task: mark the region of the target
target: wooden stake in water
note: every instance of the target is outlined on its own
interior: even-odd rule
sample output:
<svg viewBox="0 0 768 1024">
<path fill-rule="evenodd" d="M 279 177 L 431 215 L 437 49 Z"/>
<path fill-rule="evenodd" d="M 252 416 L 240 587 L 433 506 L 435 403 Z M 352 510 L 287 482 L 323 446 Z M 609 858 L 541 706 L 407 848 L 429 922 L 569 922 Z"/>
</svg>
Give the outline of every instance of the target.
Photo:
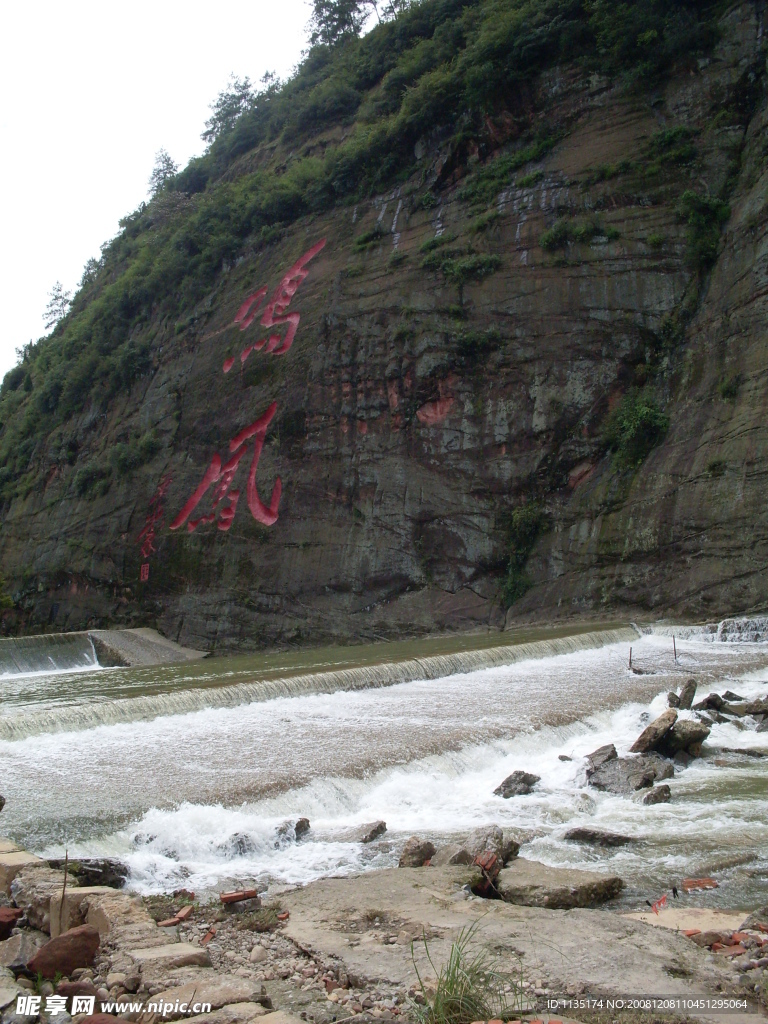
<svg viewBox="0 0 768 1024">
<path fill-rule="evenodd" d="M 630 647 L 629 652 L 629 668 L 631 671 L 632 665 L 632 647 Z"/>
<path fill-rule="evenodd" d="M 673 646 L 674 660 L 676 663 L 676 644 L 675 637 L 673 634 Z"/>
<path fill-rule="evenodd" d="M 62 915 L 64 907 L 65 896 L 68 876 L 68 850 L 65 850 L 64 876 L 59 913 L 59 934 L 61 934 L 62 926 Z"/>
</svg>

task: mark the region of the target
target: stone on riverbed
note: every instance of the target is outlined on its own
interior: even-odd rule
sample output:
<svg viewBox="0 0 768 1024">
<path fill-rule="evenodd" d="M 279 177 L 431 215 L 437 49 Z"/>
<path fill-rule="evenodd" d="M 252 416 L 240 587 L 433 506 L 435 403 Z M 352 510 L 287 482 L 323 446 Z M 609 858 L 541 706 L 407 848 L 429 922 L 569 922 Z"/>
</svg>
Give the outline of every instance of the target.
<svg viewBox="0 0 768 1024">
<path fill-rule="evenodd" d="M 562 837 L 566 840 L 585 843 L 605 847 L 615 847 L 628 844 L 634 841 L 634 838 L 615 833 L 588 828 L 578 827 L 570 830 Z"/>
<path fill-rule="evenodd" d="M 422 867 L 435 853 L 435 847 L 429 840 L 422 840 L 414 836 L 407 841 L 401 855 L 399 862 L 399 867 Z"/>
<path fill-rule="evenodd" d="M 440 848 L 431 859 L 431 864 L 437 867 L 445 865 L 470 865 L 474 863 L 475 858 L 489 851 L 495 854 L 500 864 L 505 864 L 519 854 L 520 844 L 509 832 L 505 833 L 500 826 L 494 824 L 476 829 L 470 834 L 464 843 L 453 843 Z"/>
<path fill-rule="evenodd" d="M 614 744 L 607 744 L 597 749 L 586 757 L 588 763 L 586 771 L 588 778 L 602 767 L 602 765 L 610 761 L 615 760 L 618 756 Z"/>
<path fill-rule="evenodd" d="M 668 733 L 677 720 L 677 711 L 670 708 L 646 727 L 631 747 L 629 752 L 643 754 L 655 749 L 664 736 Z"/>
<path fill-rule="evenodd" d="M 663 784 L 658 786 L 654 786 L 644 797 L 642 801 L 644 805 L 653 805 L 661 803 L 666 803 L 671 801 L 671 791 L 669 785 Z"/>
<path fill-rule="evenodd" d="M 506 799 L 518 795 L 525 795 L 531 793 L 535 784 L 540 781 L 540 777 L 536 775 L 523 771 L 518 770 L 509 775 L 494 791 L 494 795 L 499 795 Z"/>
<path fill-rule="evenodd" d="M 600 768 L 589 776 L 589 785 L 599 790 L 614 793 L 618 795 L 628 795 L 641 789 L 651 787 L 655 782 L 672 777 L 674 773 L 674 768 L 671 762 L 657 754 L 653 753 L 630 758 L 617 758 L 604 762 Z"/>
<path fill-rule="evenodd" d="M 768 929 L 768 905 L 767 905 L 755 911 L 744 920 L 741 925 L 738 931 L 761 929 Z"/>
<path fill-rule="evenodd" d="M 657 745 L 658 752 L 666 756 L 672 757 L 683 750 L 693 756 L 700 756 L 702 743 L 710 736 L 710 728 L 703 723 L 691 720 L 679 720 L 674 725 L 663 737 Z"/>
<path fill-rule="evenodd" d="M 512 866 L 501 871 L 495 884 L 504 901 L 523 906 L 553 909 L 570 909 L 576 907 L 588 907 L 603 903 L 617 896 L 623 887 L 623 881 L 618 877 L 577 870 L 553 868 L 518 857 Z"/>
<path fill-rule="evenodd" d="M 678 708 L 681 710 L 690 710 L 692 706 L 696 691 L 697 685 L 696 680 L 692 678 L 687 680 L 682 689 L 678 699 Z"/>
</svg>

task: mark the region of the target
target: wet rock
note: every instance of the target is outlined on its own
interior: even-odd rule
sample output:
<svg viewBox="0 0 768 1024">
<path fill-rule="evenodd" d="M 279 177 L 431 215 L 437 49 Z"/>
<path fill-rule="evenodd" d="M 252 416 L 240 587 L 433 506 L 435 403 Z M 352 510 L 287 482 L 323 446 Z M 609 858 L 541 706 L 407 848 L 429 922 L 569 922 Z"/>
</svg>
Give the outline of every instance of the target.
<svg viewBox="0 0 768 1024">
<path fill-rule="evenodd" d="M 570 829 L 563 837 L 566 840 L 604 847 L 616 847 L 628 844 L 635 841 L 634 838 L 611 832 L 581 827 Z"/>
<path fill-rule="evenodd" d="M 671 798 L 671 791 L 669 785 L 664 784 L 654 787 L 643 797 L 643 805 L 651 805 L 670 802 Z"/>
<path fill-rule="evenodd" d="M 728 702 L 741 702 L 745 701 L 745 698 L 736 694 L 730 690 L 726 690 L 723 696 L 724 700 Z"/>
<path fill-rule="evenodd" d="M 451 865 L 471 865 L 474 859 L 464 846 L 458 843 L 454 843 L 441 847 L 431 859 L 432 865 L 437 867 Z"/>
<path fill-rule="evenodd" d="M 692 706 L 696 691 L 697 686 L 696 679 L 690 678 L 684 685 L 680 693 L 677 706 L 681 710 L 690 710 Z"/>
<path fill-rule="evenodd" d="M 697 704 L 693 705 L 693 710 L 705 711 L 709 710 L 718 711 L 727 703 L 721 696 L 715 693 L 711 693 Z"/>
<path fill-rule="evenodd" d="M 587 756 L 587 777 L 589 777 L 597 771 L 604 764 L 617 758 L 617 752 L 614 744 L 607 744 L 597 749 Z"/>
<path fill-rule="evenodd" d="M 670 692 L 667 694 L 668 706 L 670 708 L 674 708 L 676 709 L 680 707 L 679 699 L 678 695 L 674 692 Z"/>
<path fill-rule="evenodd" d="M 0 795 L 0 812 L 2 811 L 5 805 L 6 801 L 4 796 Z"/>
<path fill-rule="evenodd" d="M 523 771 L 518 770 L 509 775 L 494 791 L 494 795 L 499 795 L 506 799 L 518 795 L 525 795 L 531 793 L 534 787 L 540 780 L 539 776 Z"/>
<path fill-rule="evenodd" d="M 86 924 L 63 933 L 42 946 L 27 963 L 27 971 L 33 975 L 42 974 L 43 978 L 52 979 L 58 974 L 69 976 L 76 968 L 92 966 L 100 942 L 98 929 Z"/>
<path fill-rule="evenodd" d="M 589 785 L 599 790 L 614 793 L 618 795 L 628 795 L 641 789 L 650 787 L 656 782 L 673 776 L 674 768 L 671 761 L 653 753 L 632 758 L 617 758 L 606 762 L 588 778 Z"/>
<path fill-rule="evenodd" d="M 630 752 L 643 754 L 655 749 L 677 721 L 677 712 L 673 709 L 669 709 L 647 726 L 630 748 Z"/>
<path fill-rule="evenodd" d="M 77 879 L 78 886 L 102 886 L 118 889 L 123 888 L 131 872 L 127 864 L 115 859 L 104 858 L 102 859 L 87 859 L 68 862 L 68 875 Z M 52 869 L 63 870 L 65 863 L 64 859 L 52 859 L 47 862 Z"/>
<path fill-rule="evenodd" d="M 570 762 L 573 760 L 572 757 L 562 754 L 558 756 L 558 760 L 562 761 L 563 762 Z"/>
<path fill-rule="evenodd" d="M 501 871 L 495 884 L 504 901 L 518 905 L 554 909 L 566 909 L 598 905 L 616 897 L 623 887 L 623 882 L 619 877 L 568 869 L 552 868 L 519 857 L 512 866 Z"/>
<path fill-rule="evenodd" d="M 309 818 L 303 817 L 298 819 L 294 822 L 290 821 L 284 823 L 278 827 L 277 832 L 278 842 L 285 841 L 295 841 L 299 840 L 309 832 L 310 828 Z"/>
<path fill-rule="evenodd" d="M 684 751 L 695 757 L 700 756 L 702 743 L 710 736 L 710 728 L 703 723 L 691 720 L 678 720 L 673 727 L 663 738 L 657 747 L 658 752 L 666 756 L 672 757 L 679 752 Z"/>
<path fill-rule="evenodd" d="M 23 914 L 22 910 L 18 908 L 6 907 L 0 907 L 0 940 L 7 940 L 11 935 L 12 929 L 15 927 L 18 920 Z"/>
<path fill-rule="evenodd" d="M 364 824 L 355 828 L 347 830 L 335 837 L 337 841 L 348 842 L 358 842 L 363 844 L 367 844 L 374 841 L 386 832 L 387 828 L 385 821 L 378 821 Z"/>
<path fill-rule="evenodd" d="M 399 862 L 399 867 L 422 867 L 435 853 L 435 847 L 429 840 L 422 840 L 414 836 L 407 841 L 401 855 Z"/>
<path fill-rule="evenodd" d="M 768 714 L 762 717 L 758 724 L 756 731 L 759 733 L 768 731 Z"/>
</svg>

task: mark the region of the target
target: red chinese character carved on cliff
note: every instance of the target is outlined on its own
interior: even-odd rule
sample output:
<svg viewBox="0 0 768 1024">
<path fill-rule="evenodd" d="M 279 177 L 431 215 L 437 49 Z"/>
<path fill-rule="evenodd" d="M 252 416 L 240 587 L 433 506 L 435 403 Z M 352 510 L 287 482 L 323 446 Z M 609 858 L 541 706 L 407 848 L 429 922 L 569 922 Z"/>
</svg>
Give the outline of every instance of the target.
<svg viewBox="0 0 768 1024">
<path fill-rule="evenodd" d="M 259 323 L 265 327 L 277 327 L 287 323 L 287 330 L 284 338 L 274 333 L 247 346 L 240 353 L 241 364 L 245 362 L 251 352 L 261 350 L 274 355 L 285 355 L 291 347 L 300 321 L 300 314 L 296 312 L 285 313 L 299 286 L 308 274 L 307 265 L 325 246 L 327 240 L 323 238 L 302 256 L 285 274 L 265 308 Z M 267 292 L 267 288 L 263 287 L 247 297 L 239 309 L 233 322 L 242 332 L 251 326 L 260 308 L 263 299 Z M 227 374 L 234 364 L 236 358 L 230 357 L 223 363 L 223 371 Z"/>
<path fill-rule="evenodd" d="M 172 476 L 168 473 L 161 481 L 152 497 L 144 525 L 139 535 L 138 540 L 141 545 L 140 552 L 143 559 L 147 559 L 151 553 L 155 553 L 154 541 L 156 530 L 156 524 L 163 520 L 164 510 L 163 499 L 172 481 Z M 141 569 L 141 580 L 148 580 L 148 564 Z"/>
<path fill-rule="evenodd" d="M 186 522 L 188 531 L 192 532 L 201 524 L 215 522 L 218 514 L 217 528 L 222 531 L 228 531 L 232 523 L 240 495 L 240 490 L 230 490 L 239 465 L 247 450 L 247 442 L 254 437 L 254 448 L 247 482 L 246 497 L 248 506 L 254 518 L 266 526 L 271 526 L 277 519 L 282 486 L 279 476 L 274 485 L 269 505 L 264 504 L 259 496 L 256 484 L 256 474 L 268 426 L 276 412 L 277 404 L 273 402 L 263 415 L 243 430 L 230 441 L 229 449 L 233 454 L 225 464 L 217 453 L 207 469 L 201 482 L 170 526 L 170 530 L 177 530 Z M 210 512 L 194 520 L 190 517 L 209 489 L 215 484 Z"/>
</svg>

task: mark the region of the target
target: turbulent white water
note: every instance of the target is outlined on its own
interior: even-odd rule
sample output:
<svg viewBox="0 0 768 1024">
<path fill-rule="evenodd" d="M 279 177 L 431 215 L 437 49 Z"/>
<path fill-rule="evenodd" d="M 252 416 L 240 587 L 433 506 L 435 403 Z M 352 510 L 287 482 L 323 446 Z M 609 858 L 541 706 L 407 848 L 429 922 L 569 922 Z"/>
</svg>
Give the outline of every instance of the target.
<svg viewBox="0 0 768 1024">
<path fill-rule="evenodd" d="M 253 879 L 262 883 L 297 882 L 396 862 L 403 841 L 414 832 L 440 842 L 491 821 L 520 830 L 529 840 L 522 853 L 546 862 L 616 871 L 630 883 L 628 900 L 636 900 L 686 875 L 717 871 L 722 887 L 706 897 L 711 905 L 747 906 L 768 895 L 768 759 L 712 754 L 672 779 L 673 803 L 651 807 L 584 788 L 582 756 L 607 741 L 625 753 L 648 718 L 666 706 L 664 693 L 695 674 L 701 693 L 730 688 L 747 698 L 768 693 L 768 648 L 759 644 L 729 645 L 679 639 L 675 663 L 669 637 L 632 635 L 634 675 L 627 670 L 629 642 L 523 660 L 473 672 L 366 689 L 308 693 L 216 707 L 34 735 L 0 742 L 0 776 L 7 801 L 2 830 L 50 855 L 117 856 L 131 864 L 133 885 L 146 891 L 186 885 L 197 890 Z M 643 841 L 617 850 L 597 851 L 562 841 L 563 832 L 579 823 L 624 832 Z M 768 739 L 749 718 L 738 725 L 715 725 L 707 747 L 768 747 Z M 504 800 L 492 794 L 499 781 L 516 768 L 534 772 L 543 778 L 533 795 Z M 343 828 L 381 818 L 388 824 L 386 837 L 368 847 L 339 840 Z M 277 840 L 279 824 L 306 815 L 313 825 L 308 838 L 298 843 Z"/>
</svg>

